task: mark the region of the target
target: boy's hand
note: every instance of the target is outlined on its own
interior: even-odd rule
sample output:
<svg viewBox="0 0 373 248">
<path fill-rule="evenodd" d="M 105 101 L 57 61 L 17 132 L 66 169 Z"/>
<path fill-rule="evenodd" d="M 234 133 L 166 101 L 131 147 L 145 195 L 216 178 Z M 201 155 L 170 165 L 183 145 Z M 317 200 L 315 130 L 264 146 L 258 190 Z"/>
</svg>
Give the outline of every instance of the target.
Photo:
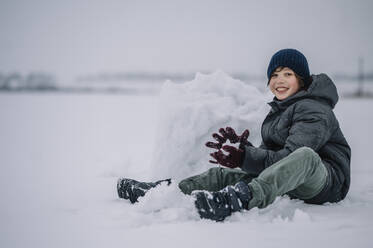
<svg viewBox="0 0 373 248">
<path fill-rule="evenodd" d="M 234 129 L 230 127 L 226 127 L 225 132 L 226 130 L 226 138 L 231 141 L 230 142 L 234 144 L 238 142 L 240 143 L 239 147 L 244 150 L 244 146 L 247 145 L 252 146 L 252 144 L 247 140 L 250 134 L 248 129 L 244 130 L 242 134 L 239 137 L 236 133 Z"/>
<path fill-rule="evenodd" d="M 236 133 L 233 128 L 229 127 L 224 128 L 220 128 L 219 131 L 220 135 L 216 133 L 213 133 L 212 137 L 217 141 L 219 141 L 217 143 L 211 142 L 207 142 L 205 145 L 208 147 L 215 149 L 221 149 L 222 145 L 228 140 L 232 143 L 234 144 L 238 142 L 240 143 L 239 147 L 241 148 L 239 149 L 244 149 L 244 146 L 247 145 L 252 146 L 252 144 L 247 140 L 249 136 L 249 131 L 247 128 L 239 137 Z"/>
<path fill-rule="evenodd" d="M 209 162 L 217 164 L 220 164 L 226 167 L 232 168 L 241 167 L 244 157 L 244 150 L 242 149 L 227 145 L 225 145 L 221 148 L 225 151 L 229 153 L 226 155 L 220 150 L 216 151 L 218 152 L 210 153 L 210 155 L 217 161 L 210 160 Z"/>
<path fill-rule="evenodd" d="M 221 149 L 222 146 L 226 141 L 227 140 L 226 135 L 227 135 L 224 129 L 225 128 L 220 128 L 219 131 L 220 135 L 216 133 L 213 133 L 212 136 L 217 142 L 218 143 L 211 142 L 207 142 L 205 145 L 208 147 L 215 149 Z"/>
</svg>

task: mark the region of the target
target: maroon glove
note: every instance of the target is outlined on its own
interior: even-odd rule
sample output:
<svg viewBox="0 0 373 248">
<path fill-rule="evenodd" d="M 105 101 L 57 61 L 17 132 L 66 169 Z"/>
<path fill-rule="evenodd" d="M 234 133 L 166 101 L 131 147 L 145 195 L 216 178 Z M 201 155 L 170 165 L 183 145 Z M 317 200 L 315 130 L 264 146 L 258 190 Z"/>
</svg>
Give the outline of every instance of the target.
<svg viewBox="0 0 373 248">
<path fill-rule="evenodd" d="M 219 131 L 220 135 L 216 133 L 213 133 L 212 136 L 217 142 L 218 143 L 211 142 L 207 142 L 205 145 L 208 147 L 216 149 L 221 149 L 222 145 L 223 144 L 225 143 L 227 139 L 226 137 L 227 135 L 224 129 L 225 128 L 220 128 Z"/>
<path fill-rule="evenodd" d="M 211 156 L 216 159 L 216 161 L 210 160 L 209 162 L 217 164 L 220 164 L 226 167 L 232 168 L 241 167 L 243 162 L 244 156 L 244 150 L 239 148 L 234 147 L 229 145 L 225 145 L 221 148 L 225 151 L 229 153 L 226 156 L 220 149 L 216 152 L 212 153 L 210 153 Z"/>
<path fill-rule="evenodd" d="M 252 146 L 252 144 L 247 140 L 249 136 L 249 131 L 247 128 L 239 137 L 236 133 L 234 129 L 230 127 L 226 127 L 225 131 L 226 135 L 225 138 L 226 138 L 231 141 L 230 142 L 234 144 L 238 142 L 240 143 L 239 147 L 241 148 L 239 149 L 244 149 L 244 146 L 247 145 Z"/>
<path fill-rule="evenodd" d="M 249 130 L 246 129 L 242 134 L 241 136 L 238 136 L 234 130 L 234 129 L 230 127 L 226 127 L 226 129 L 222 128 L 219 129 L 219 133 L 222 135 L 216 134 L 218 133 L 213 133 L 212 136 L 217 142 L 218 143 L 211 142 L 207 142 L 205 145 L 208 147 L 216 149 L 221 149 L 222 145 L 227 141 L 225 140 L 230 140 L 230 142 L 234 144 L 238 142 L 240 143 L 239 147 L 244 150 L 244 146 L 247 145 L 252 146 L 252 145 L 247 139 L 249 135 Z"/>
</svg>

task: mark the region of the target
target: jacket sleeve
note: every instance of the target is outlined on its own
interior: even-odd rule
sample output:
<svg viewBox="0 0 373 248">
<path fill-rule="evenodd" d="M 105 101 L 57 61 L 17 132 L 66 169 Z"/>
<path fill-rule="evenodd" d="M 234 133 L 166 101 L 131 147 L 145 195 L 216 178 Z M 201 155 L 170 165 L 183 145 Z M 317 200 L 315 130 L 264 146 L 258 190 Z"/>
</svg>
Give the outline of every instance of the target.
<svg viewBox="0 0 373 248">
<path fill-rule="evenodd" d="M 242 167 L 243 170 L 251 174 L 258 175 L 265 169 L 288 155 L 297 149 L 303 147 L 307 147 L 311 148 L 316 152 L 329 140 L 332 133 L 332 125 L 333 127 L 331 110 L 326 109 L 325 107 L 318 104 L 313 104 L 308 102 L 308 104 L 303 103 L 295 107 L 291 126 L 289 130 L 289 134 L 282 149 L 275 151 L 268 149 L 264 146 L 261 145 L 259 148 L 247 146 L 245 148 L 245 154 Z"/>
<path fill-rule="evenodd" d="M 268 149 L 268 148 L 263 141 L 262 141 L 259 147 L 259 148 L 264 149 Z"/>
</svg>

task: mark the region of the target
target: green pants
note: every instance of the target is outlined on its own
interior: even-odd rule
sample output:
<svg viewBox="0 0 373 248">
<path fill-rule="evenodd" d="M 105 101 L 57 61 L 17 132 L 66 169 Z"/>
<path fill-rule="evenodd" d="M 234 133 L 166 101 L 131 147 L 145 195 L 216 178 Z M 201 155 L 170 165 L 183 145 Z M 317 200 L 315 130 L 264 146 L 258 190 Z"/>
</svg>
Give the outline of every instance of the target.
<svg viewBox="0 0 373 248">
<path fill-rule="evenodd" d="M 264 208 L 273 202 L 277 196 L 287 194 L 294 198 L 305 200 L 313 197 L 320 193 L 326 183 L 328 172 L 325 166 L 322 162 L 318 154 L 311 149 L 303 146 L 287 156 L 261 172 L 259 176 L 254 178 L 245 172 L 239 169 L 231 169 L 218 167 L 210 169 L 202 174 L 190 177 L 183 180 L 179 183 L 179 187 L 183 193 L 188 194 L 195 190 L 218 191 L 229 185 L 233 185 L 240 181 L 246 182 L 251 190 L 253 198 L 249 204 L 249 209 L 255 207 Z"/>
</svg>

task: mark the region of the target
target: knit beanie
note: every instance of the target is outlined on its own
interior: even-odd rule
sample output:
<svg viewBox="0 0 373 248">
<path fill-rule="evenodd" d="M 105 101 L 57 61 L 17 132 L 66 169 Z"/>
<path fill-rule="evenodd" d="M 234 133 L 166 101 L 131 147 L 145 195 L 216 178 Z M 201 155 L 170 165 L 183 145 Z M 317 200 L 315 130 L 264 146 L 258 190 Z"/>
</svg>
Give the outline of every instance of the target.
<svg viewBox="0 0 373 248">
<path fill-rule="evenodd" d="M 311 82 L 310 78 L 310 74 L 307 60 L 305 56 L 300 52 L 294 49 L 282 49 L 274 54 L 271 59 L 267 70 L 268 84 L 270 79 L 273 72 L 279 67 L 287 67 L 291 69 L 298 75 L 303 78 L 303 82 L 307 88 Z"/>
</svg>

